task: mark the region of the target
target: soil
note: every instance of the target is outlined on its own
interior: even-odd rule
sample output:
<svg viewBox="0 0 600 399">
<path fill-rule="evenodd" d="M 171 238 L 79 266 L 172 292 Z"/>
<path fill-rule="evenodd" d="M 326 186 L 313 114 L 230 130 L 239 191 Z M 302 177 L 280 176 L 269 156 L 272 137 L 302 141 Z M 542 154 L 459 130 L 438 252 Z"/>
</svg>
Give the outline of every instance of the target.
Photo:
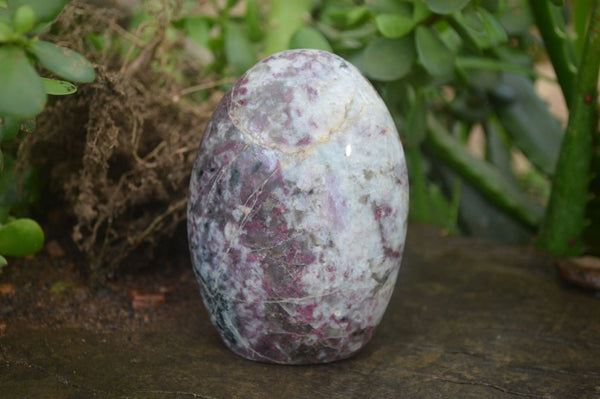
<svg viewBox="0 0 600 399">
<path fill-rule="evenodd" d="M 85 258 L 77 252 L 67 237 L 51 237 L 42 251 L 35 255 L 22 259 L 9 259 L 9 265 L 3 268 L 0 274 L 0 336 L 13 333 L 23 328 L 60 328 L 79 327 L 94 332 L 130 331 L 167 322 L 171 314 L 180 314 L 180 310 L 187 307 L 190 300 L 198 302 L 199 294 L 197 284 L 188 257 L 185 236 L 180 232 L 174 236 L 183 240 L 182 245 L 170 242 L 170 249 L 156 258 L 152 264 L 142 269 L 132 270 L 102 284 L 90 277 L 84 264 Z"/>
</svg>

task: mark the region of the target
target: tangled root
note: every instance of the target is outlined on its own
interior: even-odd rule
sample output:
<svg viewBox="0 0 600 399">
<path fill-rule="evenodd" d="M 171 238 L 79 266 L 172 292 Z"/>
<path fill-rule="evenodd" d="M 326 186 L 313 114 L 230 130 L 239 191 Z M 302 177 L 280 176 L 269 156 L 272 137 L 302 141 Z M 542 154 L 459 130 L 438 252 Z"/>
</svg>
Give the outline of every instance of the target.
<svg viewBox="0 0 600 399">
<path fill-rule="evenodd" d="M 96 67 L 97 77 L 93 83 L 81 85 L 77 94 L 55 99 L 38 119 L 38 128 L 22 144 L 21 152 L 29 153 L 34 164 L 48 172 L 51 192 L 65 200 L 75 219 L 71 236 L 78 247 L 87 255 L 92 273 L 107 276 L 116 271 L 135 250 L 137 263 L 151 260 L 152 251 L 174 232 L 186 218 L 187 191 L 190 172 L 205 126 L 220 95 L 217 90 L 200 103 L 192 104 L 181 99 L 182 93 L 190 92 L 175 81 L 174 74 L 162 71 L 156 60 L 174 43 L 166 41 L 164 33 L 166 26 L 158 26 L 155 36 L 136 46 L 137 57 L 126 59 L 88 48 L 81 39 L 91 32 L 107 32 L 122 36 L 124 31 L 117 23 L 127 15 L 118 15 L 114 8 L 94 8 L 81 1 L 70 3 L 57 22 L 57 35 L 48 39 L 75 49 L 103 66 Z M 182 62 L 179 72 L 191 75 L 197 71 L 191 63 Z M 215 86 L 210 80 L 199 76 L 194 83 Z M 139 250 L 143 246 L 146 250 L 142 256 Z"/>
</svg>

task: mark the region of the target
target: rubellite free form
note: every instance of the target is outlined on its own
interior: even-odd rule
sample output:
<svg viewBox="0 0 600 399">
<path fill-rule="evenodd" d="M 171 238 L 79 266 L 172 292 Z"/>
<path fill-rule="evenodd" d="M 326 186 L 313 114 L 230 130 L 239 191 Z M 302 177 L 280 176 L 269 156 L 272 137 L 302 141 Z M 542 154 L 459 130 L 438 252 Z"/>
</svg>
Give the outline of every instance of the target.
<svg viewBox="0 0 600 399">
<path fill-rule="evenodd" d="M 206 129 L 191 176 L 188 209 L 188 233 L 192 262 L 203 299 L 212 321 L 228 347 L 245 358 L 269 363 L 302 364 L 331 362 L 351 356 L 368 342 L 383 315 L 393 291 L 403 252 L 408 212 L 408 178 L 401 142 L 389 112 L 375 90 L 356 68 L 338 56 L 319 50 L 289 50 L 268 57 L 247 71 L 224 97 L 216 109 Z"/>
</svg>

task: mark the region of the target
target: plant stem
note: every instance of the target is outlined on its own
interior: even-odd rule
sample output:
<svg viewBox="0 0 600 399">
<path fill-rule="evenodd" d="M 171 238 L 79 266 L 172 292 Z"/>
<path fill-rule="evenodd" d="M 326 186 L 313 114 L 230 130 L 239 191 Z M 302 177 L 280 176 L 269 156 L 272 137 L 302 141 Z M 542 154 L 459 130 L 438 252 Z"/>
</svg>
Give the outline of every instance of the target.
<svg viewBox="0 0 600 399">
<path fill-rule="evenodd" d="M 271 0 L 270 4 L 270 8 L 267 19 L 268 24 L 267 35 L 265 39 L 265 55 L 270 55 L 274 53 L 288 49 L 290 39 L 296 30 L 307 23 L 306 17 L 310 14 L 313 6 L 314 0 L 296 0 L 292 1 L 286 0 Z"/>
<path fill-rule="evenodd" d="M 594 134 L 597 128 L 597 89 L 600 65 L 600 0 L 595 0 L 592 5 L 591 16 L 584 43 L 583 51 L 577 79 L 575 96 L 572 98 L 567 129 L 562 143 L 547 211 L 539 235 L 538 246 L 562 256 L 578 255 L 583 251 L 582 234 L 586 226 L 585 212 L 590 196 L 588 189 L 591 178 L 591 166 L 593 155 Z"/>
<path fill-rule="evenodd" d="M 560 9 L 547 0 L 529 0 L 529 4 L 537 26 L 540 32 L 545 45 L 546 51 L 552 63 L 566 103 L 570 107 L 571 101 L 575 88 L 575 84 L 577 76 L 577 68 L 575 62 L 575 50 L 573 44 L 569 39 L 565 31 L 564 22 L 560 13 Z"/>
<path fill-rule="evenodd" d="M 443 125 L 431 116 L 428 120 L 428 129 L 429 133 L 426 140 L 427 145 L 437 157 L 445 162 L 491 202 L 511 215 L 521 222 L 531 227 L 538 227 L 543 215 L 542 208 L 527 198 L 518 188 L 513 185 L 495 168 L 486 162 L 476 158 L 466 151 L 463 145 L 451 136 Z"/>
</svg>

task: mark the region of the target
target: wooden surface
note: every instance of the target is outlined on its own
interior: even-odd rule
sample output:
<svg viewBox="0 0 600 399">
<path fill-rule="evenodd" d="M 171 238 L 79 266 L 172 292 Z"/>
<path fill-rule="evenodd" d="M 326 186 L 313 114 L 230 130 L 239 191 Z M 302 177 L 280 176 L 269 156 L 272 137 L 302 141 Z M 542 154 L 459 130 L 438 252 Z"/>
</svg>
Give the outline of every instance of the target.
<svg viewBox="0 0 600 399">
<path fill-rule="evenodd" d="M 600 297 L 591 292 L 582 291 L 559 281 L 552 260 L 528 248 L 509 248 L 462 238 L 443 238 L 437 230 L 421 226 L 411 226 L 405 257 L 394 296 L 381 325 L 373 339 L 359 355 L 347 361 L 319 366 L 280 366 L 255 363 L 239 358 L 224 347 L 204 312 L 198 295 L 169 317 L 170 323 L 129 332 L 121 331 L 98 333 L 81 329 L 54 329 L 24 328 L 0 338 L 0 398 L 11 398 L 269 398 L 600 398 Z"/>
</svg>

